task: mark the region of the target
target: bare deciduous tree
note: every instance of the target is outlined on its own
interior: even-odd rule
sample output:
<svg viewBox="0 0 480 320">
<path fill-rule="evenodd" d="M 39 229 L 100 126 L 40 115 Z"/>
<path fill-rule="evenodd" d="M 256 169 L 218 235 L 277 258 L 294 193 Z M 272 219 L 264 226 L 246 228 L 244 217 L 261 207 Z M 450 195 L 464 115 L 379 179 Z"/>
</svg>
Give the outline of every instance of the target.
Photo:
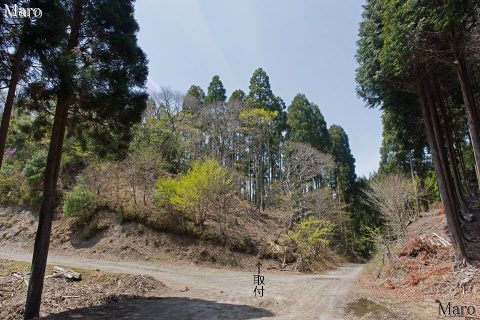
<svg viewBox="0 0 480 320">
<path fill-rule="evenodd" d="M 302 189 L 312 189 L 316 187 L 313 183 L 314 179 L 327 173 L 334 168 L 334 161 L 330 155 L 324 154 L 309 145 L 300 143 L 289 142 L 285 147 L 284 164 L 284 171 L 282 179 L 282 186 L 285 194 L 291 194 L 297 191 L 302 191 Z"/>
<path fill-rule="evenodd" d="M 308 204 L 306 195 L 313 192 L 317 189 L 316 179 L 332 171 L 334 167 L 334 163 L 331 156 L 320 152 L 316 149 L 306 144 L 292 142 L 288 142 L 285 146 L 285 152 L 283 156 L 283 174 L 278 183 L 273 185 L 271 192 L 275 196 L 270 200 L 274 203 L 280 203 L 283 212 L 287 214 L 289 221 L 289 228 L 291 228 L 296 220 L 308 214 L 313 212 Z"/>
<path fill-rule="evenodd" d="M 153 91 L 149 93 L 150 98 L 152 99 L 155 105 L 154 107 L 148 109 L 149 113 L 155 117 L 160 118 L 163 112 L 169 119 L 172 131 L 176 131 L 178 126 L 177 124 L 178 120 L 178 116 L 182 110 L 183 105 L 185 96 L 179 91 L 171 89 L 167 87 L 161 87 L 159 91 Z"/>
<path fill-rule="evenodd" d="M 379 178 L 372 181 L 369 185 L 370 189 L 364 189 L 363 192 L 365 196 L 364 202 L 370 206 L 381 214 L 385 220 L 387 229 L 387 236 L 394 237 L 402 236 L 405 232 L 408 225 L 414 218 L 414 205 L 415 197 L 413 187 L 411 183 L 407 178 L 400 174 L 393 174 L 388 176 Z"/>
</svg>

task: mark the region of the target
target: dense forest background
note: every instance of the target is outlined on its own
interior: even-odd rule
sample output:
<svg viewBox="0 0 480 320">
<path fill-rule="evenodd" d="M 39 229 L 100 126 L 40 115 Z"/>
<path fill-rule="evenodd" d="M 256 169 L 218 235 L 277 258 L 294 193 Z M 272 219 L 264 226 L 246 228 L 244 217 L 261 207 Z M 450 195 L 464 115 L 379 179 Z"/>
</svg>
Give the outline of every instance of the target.
<svg viewBox="0 0 480 320">
<path fill-rule="evenodd" d="M 311 230 L 325 229 L 319 237 L 327 233 L 335 247 L 343 252 L 368 257 L 373 249 L 373 242 L 366 238 L 368 226 L 379 224 L 381 219 L 361 202 L 361 188 L 366 186 L 366 179 L 357 179 L 355 172 L 355 161 L 350 151 L 348 136 L 339 125 L 328 126 L 318 106 L 311 102 L 302 94 L 298 94 L 287 108 L 281 98 L 273 94 L 267 73 L 259 67 L 252 75 L 248 94 L 236 89 L 229 98 L 219 77 L 215 75 L 206 91 L 193 84 L 185 94 L 168 88 L 150 93 L 140 123 L 135 125 L 127 134 L 117 134 L 98 123 L 82 127 L 71 124 L 65 140 L 65 152 L 62 162 L 61 189 L 64 200 L 57 200 L 65 214 L 87 221 L 100 208 L 109 208 L 122 213 L 126 218 L 145 222 L 168 231 L 196 234 L 203 232 L 207 221 L 213 221 L 225 228 L 226 215 L 242 206 L 250 207 L 260 215 L 272 215 L 281 220 L 286 230 L 292 230 L 297 224 L 306 219 L 315 227 Z M 2 170 L 2 203 L 39 205 L 41 198 L 41 183 L 47 155 L 50 115 L 43 113 L 33 113 L 19 106 L 13 118 L 7 145 L 7 155 Z M 29 96 L 25 94 L 18 97 L 19 105 L 29 105 Z"/>
</svg>

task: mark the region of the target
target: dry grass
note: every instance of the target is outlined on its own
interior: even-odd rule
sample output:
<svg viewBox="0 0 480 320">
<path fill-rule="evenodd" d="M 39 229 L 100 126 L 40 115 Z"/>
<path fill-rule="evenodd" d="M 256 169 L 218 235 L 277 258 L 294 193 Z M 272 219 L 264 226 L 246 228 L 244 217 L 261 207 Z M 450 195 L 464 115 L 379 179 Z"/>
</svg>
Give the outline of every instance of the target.
<svg viewBox="0 0 480 320">
<path fill-rule="evenodd" d="M 480 269 L 471 267 L 453 271 L 453 253 L 451 247 L 442 243 L 436 235 L 449 241 L 446 225 L 446 219 L 442 210 L 435 210 L 428 213 L 424 213 L 420 219 L 408 227 L 405 239 L 392 248 L 393 257 L 389 259 L 378 256 L 369 263 L 360 281 L 362 287 L 367 289 L 369 293 L 381 300 L 389 299 L 405 309 L 410 308 L 419 312 L 417 315 L 420 319 L 427 315 L 426 319 L 435 318 L 431 315 L 438 314 L 438 305 L 435 301 L 451 301 L 458 304 L 479 306 L 480 296 Z"/>
</svg>

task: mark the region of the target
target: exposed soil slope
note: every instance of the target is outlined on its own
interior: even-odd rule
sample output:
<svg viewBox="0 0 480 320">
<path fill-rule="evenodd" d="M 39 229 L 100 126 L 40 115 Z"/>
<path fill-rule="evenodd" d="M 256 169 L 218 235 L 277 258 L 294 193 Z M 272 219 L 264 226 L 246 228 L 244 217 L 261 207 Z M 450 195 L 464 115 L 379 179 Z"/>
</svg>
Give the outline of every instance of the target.
<svg viewBox="0 0 480 320">
<path fill-rule="evenodd" d="M 283 255 L 283 250 L 274 243 L 275 238 L 280 232 L 277 224 L 266 217 L 258 217 L 254 222 L 247 216 L 237 220 L 237 226 L 229 230 L 229 243 L 219 243 L 207 237 L 197 238 L 186 235 L 180 235 L 159 231 L 139 223 L 133 222 L 123 222 L 121 216 L 113 212 L 99 212 L 89 225 L 80 227 L 75 224 L 74 220 L 62 217 L 54 220 L 52 229 L 51 250 L 69 255 L 80 255 L 88 257 L 142 260 L 155 262 L 162 261 L 179 261 L 241 269 L 254 265 L 258 259 L 264 259 L 265 268 L 273 269 L 280 268 L 281 262 L 279 255 Z M 21 249 L 30 251 L 33 246 L 38 219 L 37 214 L 31 210 L 12 208 L 0 208 L 0 245 L 9 245 L 14 244 Z"/>
<path fill-rule="evenodd" d="M 370 299 L 396 306 L 413 313 L 415 319 L 435 319 L 439 314 L 439 301 L 445 306 L 450 302 L 454 305 L 474 306 L 477 310 L 476 316 L 480 316 L 480 268 L 468 267 L 461 270 L 453 270 L 453 252 L 451 248 L 446 219 L 442 209 L 422 214 L 420 218 L 409 226 L 406 238 L 391 248 L 391 257 L 386 253 L 377 257 L 368 264 L 360 282 L 365 291 L 361 296 L 369 295 Z"/>
</svg>

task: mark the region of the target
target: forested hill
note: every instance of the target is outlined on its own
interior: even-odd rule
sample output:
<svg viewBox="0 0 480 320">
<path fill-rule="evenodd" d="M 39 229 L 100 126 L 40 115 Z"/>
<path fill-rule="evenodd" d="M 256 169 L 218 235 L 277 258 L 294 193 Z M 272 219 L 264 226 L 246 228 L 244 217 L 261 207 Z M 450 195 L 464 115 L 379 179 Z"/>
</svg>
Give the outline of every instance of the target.
<svg viewBox="0 0 480 320">
<path fill-rule="evenodd" d="M 322 248 L 327 245 L 341 253 L 359 257 L 368 257 L 373 249 L 373 241 L 367 237 L 367 228 L 379 224 L 380 218 L 360 200 L 366 181 L 355 176 L 355 160 L 351 153 L 347 133 L 338 125 L 328 126 L 318 106 L 302 94 L 297 94 L 289 106 L 271 90 L 268 74 L 261 67 L 252 74 L 248 93 L 236 89 L 228 98 L 219 76 L 214 76 L 205 90 L 194 84 L 184 93 L 166 87 L 148 94 L 147 106 L 140 121 L 126 134 L 124 130 L 113 130 L 97 124 L 89 126 L 73 123 L 68 126 L 60 177 L 60 198 L 57 205 L 64 215 L 73 217 L 83 223 L 85 229 L 95 217 L 96 212 L 108 209 L 118 212 L 126 219 L 140 222 L 170 232 L 197 235 L 214 233 L 213 239 L 225 237 L 231 227 L 230 216 L 243 212 L 257 212 L 253 215 L 268 216 L 281 224 L 285 234 L 298 230 L 298 234 L 292 234 L 289 241 L 296 237 L 298 251 L 313 233 L 313 242 L 304 249 L 305 264 L 311 256 L 322 255 Z M 1 170 L 1 201 L 5 204 L 28 204 L 34 208 L 40 205 L 42 180 L 47 156 L 47 146 L 51 117 L 48 113 L 32 112 L 18 106 L 12 120 L 4 164 Z M 19 99 L 18 104 L 28 104 L 29 100 L 27 94 Z"/>
</svg>

